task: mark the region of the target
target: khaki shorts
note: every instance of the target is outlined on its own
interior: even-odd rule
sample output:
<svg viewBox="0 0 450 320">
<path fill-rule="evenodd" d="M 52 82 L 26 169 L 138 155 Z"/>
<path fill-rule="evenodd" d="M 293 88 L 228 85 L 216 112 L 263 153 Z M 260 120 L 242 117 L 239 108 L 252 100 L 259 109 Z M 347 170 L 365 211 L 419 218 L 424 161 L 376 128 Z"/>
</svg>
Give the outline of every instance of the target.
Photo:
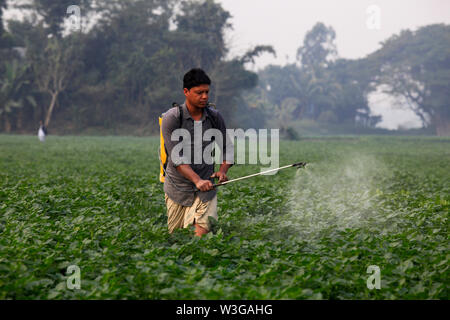
<svg viewBox="0 0 450 320">
<path fill-rule="evenodd" d="M 208 218 L 211 217 L 218 220 L 217 211 L 217 195 L 209 201 L 203 202 L 196 196 L 193 204 L 189 207 L 178 204 L 173 201 L 165 194 L 165 200 L 167 208 L 168 224 L 169 233 L 171 233 L 178 228 L 186 228 L 194 223 L 209 231 L 211 226 Z"/>
</svg>

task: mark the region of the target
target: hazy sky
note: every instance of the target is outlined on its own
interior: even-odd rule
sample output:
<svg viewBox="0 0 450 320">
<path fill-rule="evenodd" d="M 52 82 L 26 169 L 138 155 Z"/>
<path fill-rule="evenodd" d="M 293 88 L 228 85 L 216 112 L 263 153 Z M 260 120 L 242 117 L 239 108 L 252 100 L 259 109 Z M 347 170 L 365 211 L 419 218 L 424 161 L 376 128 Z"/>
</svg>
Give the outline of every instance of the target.
<svg viewBox="0 0 450 320">
<path fill-rule="evenodd" d="M 348 58 L 361 58 L 381 47 L 380 42 L 385 40 L 394 34 L 398 34 L 402 29 L 409 29 L 413 30 L 425 25 L 437 23 L 450 23 L 450 0 L 269 0 L 217 0 L 232 16 L 233 29 L 228 32 L 226 36 L 232 56 L 244 54 L 253 45 L 264 44 L 272 45 L 277 52 L 277 57 L 266 54 L 257 59 L 253 70 L 258 70 L 269 64 L 283 65 L 287 63 L 295 62 L 297 49 L 301 46 L 305 35 L 317 22 L 322 22 L 327 26 L 332 26 L 336 32 L 336 43 L 339 57 Z M 411 127 L 421 127 L 421 121 L 412 111 L 393 108 L 393 103 L 388 97 L 377 94 L 369 97 L 370 106 L 373 114 L 382 114 L 383 120 L 378 126 L 394 130 L 400 126 Z M 378 14 L 379 20 L 375 20 Z"/>
<path fill-rule="evenodd" d="M 272 44 L 277 52 L 277 59 L 267 54 L 258 59 L 256 68 L 261 68 L 270 63 L 275 64 L 283 64 L 294 61 L 297 50 L 302 43 L 305 35 L 319 21 L 328 26 L 332 26 L 336 32 L 336 42 L 339 55 L 345 58 L 360 58 L 374 51 L 380 47 L 380 42 L 404 29 L 415 29 L 421 26 L 436 23 L 450 23 L 450 0 L 445 0 L 217 0 L 232 16 L 231 20 L 234 29 L 228 32 L 227 37 L 228 42 L 232 49 L 232 54 L 241 54 L 253 45 L 262 44 Z M 373 28 L 369 29 L 366 23 L 372 21 L 373 11 L 367 13 L 368 7 L 376 5 L 379 9 L 379 22 L 380 29 Z"/>
</svg>

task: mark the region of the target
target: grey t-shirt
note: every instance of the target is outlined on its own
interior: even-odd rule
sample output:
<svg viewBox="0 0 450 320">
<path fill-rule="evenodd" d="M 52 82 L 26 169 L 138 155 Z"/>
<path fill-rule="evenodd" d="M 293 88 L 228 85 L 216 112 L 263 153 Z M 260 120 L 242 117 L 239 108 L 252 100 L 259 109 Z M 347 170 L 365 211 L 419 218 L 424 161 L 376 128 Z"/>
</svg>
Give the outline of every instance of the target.
<svg viewBox="0 0 450 320">
<path fill-rule="evenodd" d="M 181 106 L 183 111 L 183 115 L 181 128 L 186 129 L 185 134 L 189 131 L 190 139 L 180 138 L 178 134 L 175 130 L 180 128 L 180 116 L 178 107 L 171 108 L 163 115 L 162 124 L 162 132 L 168 159 L 166 170 L 166 175 L 164 185 L 164 190 L 170 199 L 183 206 L 191 206 L 197 194 L 202 201 L 208 201 L 214 198 L 216 191 L 215 189 L 206 192 L 196 191 L 195 185 L 176 170 L 177 166 L 183 164 L 189 164 L 193 170 L 199 175 L 201 179 L 214 181 L 210 177 L 214 171 L 214 164 L 212 164 L 212 157 L 209 161 L 206 157 L 200 156 L 205 154 L 205 149 L 208 148 L 207 155 L 211 147 L 212 141 L 207 141 L 203 139 L 205 131 L 212 128 L 215 121 L 216 127 L 222 135 L 222 141 L 215 139 L 222 151 L 221 158 L 232 164 L 234 163 L 234 146 L 231 137 L 227 138 L 225 122 L 223 118 L 218 111 L 211 108 L 208 110 L 213 113 L 214 119 L 210 119 L 210 115 L 204 110 L 201 118 L 198 122 L 193 120 L 184 102 Z M 190 157 L 188 152 L 184 153 L 190 149 Z M 201 149 L 197 147 L 201 143 Z M 185 149 L 181 150 L 183 145 Z"/>
</svg>

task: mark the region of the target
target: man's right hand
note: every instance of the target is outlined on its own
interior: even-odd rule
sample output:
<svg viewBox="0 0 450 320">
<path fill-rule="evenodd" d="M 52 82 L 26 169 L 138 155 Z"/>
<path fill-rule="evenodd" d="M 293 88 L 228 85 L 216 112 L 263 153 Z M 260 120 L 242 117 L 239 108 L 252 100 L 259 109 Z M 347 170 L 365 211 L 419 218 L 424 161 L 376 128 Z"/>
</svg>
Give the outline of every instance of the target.
<svg viewBox="0 0 450 320">
<path fill-rule="evenodd" d="M 200 180 L 195 184 L 197 188 L 198 189 L 203 192 L 212 190 L 214 187 L 211 181 L 209 180 Z"/>
</svg>

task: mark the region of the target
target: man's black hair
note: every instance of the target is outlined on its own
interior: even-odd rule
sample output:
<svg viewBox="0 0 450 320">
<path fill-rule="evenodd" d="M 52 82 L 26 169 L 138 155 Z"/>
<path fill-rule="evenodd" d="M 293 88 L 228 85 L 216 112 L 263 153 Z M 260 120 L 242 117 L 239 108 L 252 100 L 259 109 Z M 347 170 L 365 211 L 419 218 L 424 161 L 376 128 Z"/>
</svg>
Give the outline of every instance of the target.
<svg viewBox="0 0 450 320">
<path fill-rule="evenodd" d="M 211 81 L 207 74 L 206 75 L 205 71 L 199 68 L 193 68 L 184 75 L 183 82 L 183 88 L 187 88 L 189 90 L 194 87 L 205 84 L 210 85 Z"/>
</svg>

